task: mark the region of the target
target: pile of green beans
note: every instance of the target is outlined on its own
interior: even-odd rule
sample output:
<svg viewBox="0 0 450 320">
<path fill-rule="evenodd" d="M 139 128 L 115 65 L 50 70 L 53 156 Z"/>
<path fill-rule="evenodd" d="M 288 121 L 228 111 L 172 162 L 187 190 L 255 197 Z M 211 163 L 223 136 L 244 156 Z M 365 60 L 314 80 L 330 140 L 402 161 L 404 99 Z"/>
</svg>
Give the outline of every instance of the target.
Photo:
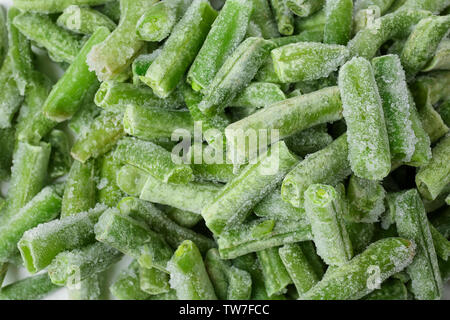
<svg viewBox="0 0 450 320">
<path fill-rule="evenodd" d="M 450 0 L 228 0 L 219 4 L 211 0 L 15 0 L 9 9 L 0 7 L 0 299 L 41 299 L 58 288 L 67 287 L 69 299 L 84 300 L 115 299 L 132 300 L 356 300 L 442 300 L 450 270 Z M 124 258 L 128 263 L 108 288 L 105 274 Z M 25 268 L 30 276 L 11 283 L 9 269 L 14 265 Z M 40 66 L 45 58 L 62 76 L 57 77 Z"/>
</svg>

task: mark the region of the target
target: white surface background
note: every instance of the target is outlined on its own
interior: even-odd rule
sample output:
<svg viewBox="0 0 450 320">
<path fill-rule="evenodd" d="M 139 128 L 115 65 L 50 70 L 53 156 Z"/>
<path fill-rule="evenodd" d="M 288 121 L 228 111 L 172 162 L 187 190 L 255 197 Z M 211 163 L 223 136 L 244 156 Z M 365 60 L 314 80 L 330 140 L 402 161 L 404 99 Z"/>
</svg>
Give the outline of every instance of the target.
<svg viewBox="0 0 450 320">
<path fill-rule="evenodd" d="M 31 275 L 23 268 L 18 268 L 14 266 L 11 266 L 8 271 L 4 284 L 7 284 Z M 125 257 L 115 266 L 108 272 L 108 282 L 107 286 L 109 286 L 116 277 L 122 268 L 125 268 L 131 260 L 129 257 Z M 53 292 L 47 296 L 44 300 L 64 299 L 68 299 L 67 291 L 64 287 Z M 39 61 L 43 67 L 48 69 L 43 71 L 47 73 L 54 74 L 58 72 L 57 68 L 48 61 L 48 58 L 44 57 L 40 57 Z M 450 300 L 450 285 L 448 282 L 446 285 L 444 296 L 443 298 L 446 300 Z M 6 7 L 12 5 L 12 0 L 0 0 L 0 4 Z M 4 193 L 6 189 L 6 185 L 1 185 L 0 188 Z M 109 298 L 113 298 L 111 294 Z"/>
</svg>

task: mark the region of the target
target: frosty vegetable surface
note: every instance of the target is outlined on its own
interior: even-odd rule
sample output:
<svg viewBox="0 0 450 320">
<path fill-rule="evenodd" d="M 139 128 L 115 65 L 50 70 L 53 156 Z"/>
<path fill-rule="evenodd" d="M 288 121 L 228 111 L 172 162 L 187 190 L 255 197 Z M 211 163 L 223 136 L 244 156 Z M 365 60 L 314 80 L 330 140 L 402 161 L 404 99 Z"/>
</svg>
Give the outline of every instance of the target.
<svg viewBox="0 0 450 320">
<path fill-rule="evenodd" d="M 114 0 L 13 0 L 9 7 L 0 9 L 0 299 L 42 299 L 59 287 L 66 287 L 69 299 L 86 300 L 111 299 L 154 300 L 295 300 L 415 300 L 445 299 L 450 273 L 450 41 L 450 0 L 258 0 Z M 27 276 L 17 277 L 15 267 L 21 267 Z"/>
</svg>

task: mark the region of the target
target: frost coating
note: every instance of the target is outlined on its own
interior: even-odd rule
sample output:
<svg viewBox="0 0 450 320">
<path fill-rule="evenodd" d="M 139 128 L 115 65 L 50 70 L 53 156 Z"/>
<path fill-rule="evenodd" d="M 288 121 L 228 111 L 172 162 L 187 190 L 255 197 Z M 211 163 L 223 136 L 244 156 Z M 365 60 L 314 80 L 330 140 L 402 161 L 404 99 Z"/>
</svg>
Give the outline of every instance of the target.
<svg viewBox="0 0 450 320">
<path fill-rule="evenodd" d="M 382 105 L 372 68 L 369 62 L 363 58 L 353 58 L 340 69 L 339 76 L 339 86 L 344 110 L 343 112 L 347 127 L 347 137 L 349 149 L 349 160 L 353 171 L 357 176 L 371 180 L 380 180 L 387 176 L 391 168 L 391 162 L 388 137 Z"/>
</svg>

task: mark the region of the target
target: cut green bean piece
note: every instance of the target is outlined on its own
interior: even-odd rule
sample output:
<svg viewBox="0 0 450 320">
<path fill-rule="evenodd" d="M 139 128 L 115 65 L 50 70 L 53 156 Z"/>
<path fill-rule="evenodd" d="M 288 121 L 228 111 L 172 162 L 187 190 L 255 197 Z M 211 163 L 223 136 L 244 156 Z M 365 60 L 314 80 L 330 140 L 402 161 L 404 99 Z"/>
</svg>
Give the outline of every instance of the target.
<svg viewBox="0 0 450 320">
<path fill-rule="evenodd" d="M 193 0 L 165 0 L 153 4 L 142 16 L 137 23 L 136 32 L 140 39 L 147 41 L 159 42 L 168 37 L 176 23 L 180 20 L 187 9 L 191 4 Z"/>
<path fill-rule="evenodd" d="M 244 38 L 252 11 L 252 0 L 228 0 L 225 3 L 218 16 L 212 25 L 211 29 L 206 38 L 187 75 L 187 79 L 195 91 L 204 91 L 210 84 L 218 71 Z"/>
<path fill-rule="evenodd" d="M 139 265 L 137 261 L 133 260 L 128 266 L 127 268 L 121 271 L 118 277 L 110 287 L 110 290 L 114 297 L 120 300 L 145 300 L 149 299 L 150 295 L 142 290 L 140 286 Z"/>
<path fill-rule="evenodd" d="M 410 111 L 411 108 L 408 90 L 402 65 L 399 58 L 395 55 L 387 55 L 372 59 L 372 64 L 382 103 L 389 140 L 391 157 L 395 160 L 409 162 L 414 153 L 416 143 L 417 143 L 412 126 Z"/>
<path fill-rule="evenodd" d="M 391 278 L 387 280 L 382 284 L 380 289 L 377 289 L 362 299 L 367 300 L 407 300 L 407 289 L 401 280 Z"/>
<path fill-rule="evenodd" d="M 253 82 L 247 87 L 232 101 L 230 106 L 235 107 L 247 107 L 251 108 L 254 107 L 259 108 L 267 106 L 286 99 L 285 95 L 278 85 L 273 83 L 257 82 Z"/>
<path fill-rule="evenodd" d="M 424 207 L 416 188 L 396 194 L 394 200 L 394 215 L 399 235 L 413 239 L 417 246 L 416 255 L 412 263 L 407 269 L 407 271 L 411 278 L 412 291 L 417 299 L 440 299 L 442 292 L 442 280 L 439 271 L 436 254 Z"/>
<path fill-rule="evenodd" d="M 345 209 L 344 200 L 340 194 L 332 186 L 318 184 L 314 184 L 309 186 L 305 193 L 305 209 L 311 225 L 314 242 L 317 247 L 317 252 L 324 261 L 330 265 L 343 265 L 352 258 L 353 254 L 352 245 L 345 226 L 344 220 Z"/>
<path fill-rule="evenodd" d="M 343 46 L 317 43 L 307 42 L 300 42 L 289 44 L 276 49 L 272 50 L 271 54 L 275 71 L 279 80 L 283 83 L 289 83 L 293 82 L 314 80 L 328 76 L 346 61 L 349 55 L 349 51 Z"/>
<path fill-rule="evenodd" d="M 119 76 L 131 63 L 134 58 L 144 46 L 144 42 L 138 39 L 135 30 L 136 24 L 143 12 L 149 9 L 157 0 L 120 0 L 120 8 L 121 14 L 120 21 L 116 29 L 113 31 L 101 42 L 92 47 L 85 60 L 89 66 L 89 69 L 94 71 L 100 81 L 104 81 L 113 79 Z"/>
<path fill-rule="evenodd" d="M 300 17 L 308 17 L 320 10 L 324 6 L 325 0 L 286 0 L 286 4 L 289 9 L 295 14 Z"/>
<path fill-rule="evenodd" d="M 231 227 L 244 221 L 249 214 L 249 210 L 261 200 L 270 192 L 275 189 L 277 185 L 299 160 L 289 152 L 283 141 L 275 144 L 253 164 L 249 164 L 238 176 L 229 182 L 217 195 L 208 206 L 202 210 L 202 215 L 205 220 L 208 227 L 214 234 L 220 234 L 227 227 Z"/>
<path fill-rule="evenodd" d="M 99 89 L 95 96 L 94 100 L 97 106 L 101 107 L 109 111 L 116 112 L 122 112 L 126 110 L 127 106 L 133 106 L 137 108 L 151 108 L 176 109 L 184 105 L 183 97 L 180 92 L 176 92 L 165 99 L 162 99 L 156 96 L 150 88 L 131 84 L 114 81 L 106 81 L 101 84 Z"/>
<path fill-rule="evenodd" d="M 106 112 L 102 112 L 89 126 L 86 130 L 75 142 L 71 150 L 71 154 L 73 158 L 83 163 L 92 158 L 96 158 L 110 151 L 117 142 L 124 134 L 122 122 L 122 115 Z"/>
<path fill-rule="evenodd" d="M 63 76 L 53 88 L 48 97 L 42 109 L 46 117 L 52 120 L 59 122 L 69 119 L 76 113 L 79 107 L 85 93 L 92 85 L 98 81 L 94 73 L 90 71 L 86 61 L 86 56 L 94 45 L 102 41 L 107 37 L 109 33 L 108 29 L 102 27 L 97 29 L 85 44 L 73 62 Z"/>
<path fill-rule="evenodd" d="M 25 232 L 18 245 L 25 267 L 30 273 L 34 273 L 48 266 L 56 255 L 63 251 L 79 248 L 92 243 L 95 241 L 94 226 L 100 216 L 106 208 L 103 206 L 98 206 L 86 212 L 81 213 L 61 219 L 42 224 Z"/>
<path fill-rule="evenodd" d="M 17 251 L 17 244 L 25 232 L 26 231 L 35 227 L 42 223 L 45 223 L 52 220 L 58 216 L 61 208 L 61 198 L 52 187 L 46 187 L 35 196 L 21 209 L 10 218 L 4 222 L 0 228 L 0 261 L 5 261 Z"/>
<path fill-rule="evenodd" d="M 287 285 L 291 284 L 292 280 L 282 261 L 278 252 L 278 248 L 274 247 L 272 248 L 263 250 L 257 252 L 257 256 L 263 273 L 266 290 L 269 296 L 285 293 Z"/>
<path fill-rule="evenodd" d="M 166 139 L 171 138 L 174 133 L 178 131 L 192 133 L 194 128 L 193 120 L 189 112 L 182 110 L 169 110 L 160 108 L 148 107 L 144 107 L 136 105 L 130 105 L 126 108 L 123 120 L 123 125 L 125 132 L 140 139 L 157 141 L 159 139 Z"/>
<path fill-rule="evenodd" d="M 40 47 L 46 49 L 53 60 L 57 62 L 62 62 L 73 63 L 81 47 L 81 42 L 77 36 L 66 30 L 56 25 L 49 16 L 41 14 L 28 12 L 24 12 L 16 17 L 14 20 L 14 26 L 29 39 L 35 42 Z"/>
<path fill-rule="evenodd" d="M 294 30 L 294 18 L 293 14 L 290 9 L 289 9 L 285 0 L 270 0 L 271 5 L 275 18 L 277 24 L 278 30 L 281 35 L 288 36 L 293 34 Z"/>
<path fill-rule="evenodd" d="M 433 149 L 433 156 L 428 164 L 420 168 L 415 178 L 418 189 L 423 196 L 427 199 L 432 200 L 436 199 L 441 192 L 450 182 L 450 166 L 448 160 L 450 156 L 450 136 L 446 135 Z"/>
<path fill-rule="evenodd" d="M 372 67 L 367 59 L 361 58 L 353 58 L 342 67 L 339 73 L 339 85 L 347 128 L 347 137 L 349 149 L 349 159 L 353 172 L 359 177 L 371 180 L 380 180 L 387 176 L 391 169 L 391 160 L 388 135 L 384 118 L 382 103 L 379 94 Z"/>
<path fill-rule="evenodd" d="M 120 252 L 100 242 L 97 242 L 81 249 L 77 249 L 70 251 L 66 251 L 61 253 L 56 256 L 48 267 L 48 272 L 52 282 L 58 285 L 64 285 L 75 289 L 80 285 L 80 281 L 83 281 L 95 274 L 106 270 L 113 264 L 119 260 L 122 256 Z"/>
<path fill-rule="evenodd" d="M 310 224 L 305 214 L 299 216 L 297 220 L 275 222 L 274 220 L 258 219 L 251 222 L 242 224 L 232 229 L 222 232 L 221 236 L 217 239 L 219 250 L 221 257 L 225 259 L 232 259 L 246 254 L 251 252 L 255 252 L 274 247 L 296 242 L 310 240 L 312 239 L 311 228 Z"/>
<path fill-rule="evenodd" d="M 206 252 L 210 248 L 215 247 L 215 243 L 210 239 L 191 230 L 178 225 L 167 217 L 164 213 L 150 203 L 136 198 L 127 197 L 129 198 L 123 198 L 118 205 L 119 209 L 121 213 L 129 215 L 137 219 L 144 221 L 151 229 L 160 234 L 162 234 L 165 239 L 172 247 L 176 248 L 185 240 L 189 240 L 193 241 L 202 253 Z"/>
<path fill-rule="evenodd" d="M 309 128 L 294 134 L 288 137 L 284 140 L 290 151 L 297 155 L 303 157 L 309 154 L 314 153 L 324 148 L 330 144 L 333 140 L 332 136 L 327 132 L 327 128 L 326 124 L 323 124 Z"/>
<path fill-rule="evenodd" d="M 5 221 L 16 214 L 20 208 L 24 207 L 42 188 L 44 186 L 47 174 L 47 170 L 51 149 L 50 145 L 43 142 L 36 146 L 23 142 L 19 142 L 13 157 L 13 165 L 11 171 L 11 175 L 10 186 L 8 191 L 6 212 L 0 216 L 1 221 Z"/>
<path fill-rule="evenodd" d="M 52 291 L 58 287 L 52 283 L 47 273 L 34 276 L 26 278 L 10 284 L 1 288 L 0 295 L 0 300 L 38 300 L 43 298 Z"/>
<path fill-rule="evenodd" d="M 109 18 L 98 11 L 90 8 L 71 5 L 65 9 L 63 13 L 58 17 L 57 22 L 58 25 L 67 29 L 74 32 L 84 34 L 93 34 L 97 28 L 102 27 L 106 27 L 109 31 L 113 31 L 116 27 L 116 24 Z"/>
<path fill-rule="evenodd" d="M 22 33 L 15 25 L 13 22 L 16 17 L 20 15 L 20 10 L 12 6 L 8 11 L 7 17 L 8 37 L 8 55 L 11 60 L 13 77 L 21 95 L 25 94 L 25 89 L 28 83 L 32 68 L 32 55 L 30 43 Z"/>
<path fill-rule="evenodd" d="M 116 179 L 116 174 L 120 169 L 120 165 L 115 161 L 113 157 L 113 153 L 112 152 L 98 158 L 97 165 L 99 172 L 99 178 L 100 180 L 97 185 L 97 198 L 98 202 L 105 204 L 109 207 L 113 207 L 117 205 L 121 198 L 122 198 L 123 194 L 118 185 Z"/>
<path fill-rule="evenodd" d="M 0 92 L 0 129 L 5 129 L 13 127 L 13 119 L 18 111 L 23 100 L 18 87 L 14 78 L 12 60 L 9 54 L 5 60 L 0 70 L 0 86 L 3 88 Z"/>
<path fill-rule="evenodd" d="M 120 140 L 114 153 L 114 157 L 117 161 L 135 166 L 145 171 L 165 183 L 169 183 L 182 184 L 187 183 L 193 179 L 193 175 L 192 170 L 189 165 L 182 163 L 182 159 L 172 154 L 161 147 L 149 141 L 144 141 L 133 138 L 124 138 Z"/>
<path fill-rule="evenodd" d="M 141 199 L 155 203 L 158 203 L 171 206 L 179 209 L 201 214 L 203 208 L 207 206 L 210 201 L 215 198 L 216 194 L 222 189 L 221 185 L 204 182 L 190 182 L 186 184 L 171 184 L 165 183 L 149 175 L 140 195 Z"/>
<path fill-rule="evenodd" d="M 150 66 L 146 74 L 141 80 L 152 88 L 156 95 L 162 98 L 168 97 L 178 85 L 187 69 L 194 60 L 204 41 L 217 14 L 207 1 L 203 0 L 194 0 L 187 10 L 180 22 L 175 26 L 173 32 L 166 41 L 161 52 L 155 60 Z"/>
<path fill-rule="evenodd" d="M 349 211 L 348 213 L 350 220 L 357 222 L 372 223 L 376 222 L 385 210 L 384 203 L 385 193 L 386 193 L 383 187 L 379 182 L 360 178 L 355 175 L 352 175 L 349 181 L 347 192 L 347 196 L 349 203 Z"/>
<path fill-rule="evenodd" d="M 86 211 L 95 206 L 96 200 L 95 166 L 95 161 L 89 161 L 84 164 L 75 160 L 73 163 L 66 181 L 62 203 L 61 213 L 61 217 L 66 217 L 81 212 Z"/>
<path fill-rule="evenodd" d="M 324 8 L 326 17 L 325 21 L 324 30 L 324 43 L 328 43 L 344 45 L 350 40 L 353 26 L 353 0 L 327 0 Z"/>
<path fill-rule="evenodd" d="M 299 295 L 305 293 L 317 283 L 320 279 L 313 267 L 309 262 L 307 258 L 303 252 L 300 244 L 286 244 L 278 250 L 280 257 L 296 288 Z"/>
<path fill-rule="evenodd" d="M 396 273 L 402 270 L 411 263 L 415 253 L 415 246 L 411 241 L 401 238 L 387 238 L 378 241 L 370 245 L 365 251 L 342 266 L 336 267 L 326 274 L 324 278 L 305 294 L 300 296 L 300 300 L 331 300 L 360 299 L 373 291 L 385 280 Z"/>
<path fill-rule="evenodd" d="M 95 226 L 95 236 L 98 241 L 105 243 L 127 255 L 137 259 L 140 265 L 147 268 L 154 267 L 162 271 L 166 271 L 167 262 L 172 255 L 173 251 L 161 236 L 148 228 L 146 224 L 121 213 L 118 209 L 111 208 L 105 211 L 101 216 Z"/>
<path fill-rule="evenodd" d="M 132 196 L 139 196 L 141 193 L 147 181 L 149 175 L 144 171 L 136 167 L 129 165 L 123 165 L 117 173 L 116 178 L 117 183 L 120 189 L 125 193 Z"/>
<path fill-rule="evenodd" d="M 201 255 L 198 249 L 192 241 L 186 240 L 178 247 L 168 264 L 168 269 L 170 273 L 170 286 L 175 289 L 178 299 L 189 300 L 216 300 L 217 298 L 212 284 L 209 278 Z"/>
<path fill-rule="evenodd" d="M 170 288 L 169 281 L 169 276 L 167 273 L 157 269 L 158 268 L 145 268 L 140 265 L 139 270 L 140 288 L 145 292 L 152 295 L 160 294 L 164 293 L 169 292 Z"/>
<path fill-rule="evenodd" d="M 95 6 L 104 4 L 113 1 L 111 0 L 59 0 L 55 1 L 41 0 L 13 0 L 14 6 L 22 10 L 27 11 L 47 13 L 56 13 L 61 12 L 65 9 L 71 5 L 78 5 Z"/>
<path fill-rule="evenodd" d="M 435 54 L 422 70 L 423 72 L 427 72 L 435 70 L 450 70 L 450 39 L 445 39 L 440 42 L 440 43 L 436 50 Z"/>
<path fill-rule="evenodd" d="M 432 14 L 427 11 L 412 9 L 405 9 L 390 13 L 385 15 L 375 20 L 374 23 L 359 31 L 354 38 L 350 40 L 347 47 L 350 51 L 351 56 L 358 56 L 370 59 L 374 57 L 383 43 L 393 38 L 400 38 L 408 36 L 412 27 L 418 23 L 422 19 Z"/>
<path fill-rule="evenodd" d="M 220 113 L 226 106 L 232 102 L 243 89 L 249 85 L 251 81 L 255 76 L 257 72 L 268 56 L 270 52 L 274 47 L 274 43 L 270 41 L 259 38 L 252 37 L 244 40 L 226 60 L 207 87 L 204 92 L 205 95 L 202 101 L 198 106 L 201 111 L 208 115 L 214 115 Z"/>
<path fill-rule="evenodd" d="M 258 147 L 263 148 L 264 144 L 268 144 L 268 139 L 271 139 L 270 143 L 275 143 L 277 140 L 285 138 L 295 133 L 322 123 L 338 120 L 342 117 L 342 105 L 338 87 L 330 87 L 312 93 L 299 96 L 278 102 L 228 126 L 225 131 L 227 139 L 227 147 L 231 157 L 231 161 L 236 164 L 242 164 L 249 160 L 254 159 L 258 152 Z M 276 135 L 276 129 L 279 135 Z"/>
<path fill-rule="evenodd" d="M 406 42 L 400 57 L 403 66 L 406 72 L 409 76 L 413 76 L 418 72 L 423 69 L 435 53 L 441 40 L 448 34 L 448 30 L 450 27 L 450 15 L 446 16 L 434 16 L 426 18 L 420 21 L 414 29 Z"/>
<path fill-rule="evenodd" d="M 442 119 L 448 128 L 450 125 L 450 100 L 445 101 L 439 105 L 438 111 Z"/>
<path fill-rule="evenodd" d="M 296 166 L 285 178 L 282 185 L 281 191 L 282 199 L 290 203 L 295 207 L 302 208 L 304 201 L 304 193 L 309 185 L 316 183 L 335 185 L 351 174 L 350 165 L 348 159 L 348 147 L 346 134 L 344 134 L 323 149 L 312 154 Z"/>
<path fill-rule="evenodd" d="M 268 0 L 252 0 L 253 4 L 253 8 L 249 24 L 247 31 L 247 36 L 258 36 L 262 37 L 266 39 L 277 37 L 279 37 L 278 29 L 271 9 Z M 257 34 L 253 34 L 251 31 L 252 29 L 256 30 Z"/>
</svg>

